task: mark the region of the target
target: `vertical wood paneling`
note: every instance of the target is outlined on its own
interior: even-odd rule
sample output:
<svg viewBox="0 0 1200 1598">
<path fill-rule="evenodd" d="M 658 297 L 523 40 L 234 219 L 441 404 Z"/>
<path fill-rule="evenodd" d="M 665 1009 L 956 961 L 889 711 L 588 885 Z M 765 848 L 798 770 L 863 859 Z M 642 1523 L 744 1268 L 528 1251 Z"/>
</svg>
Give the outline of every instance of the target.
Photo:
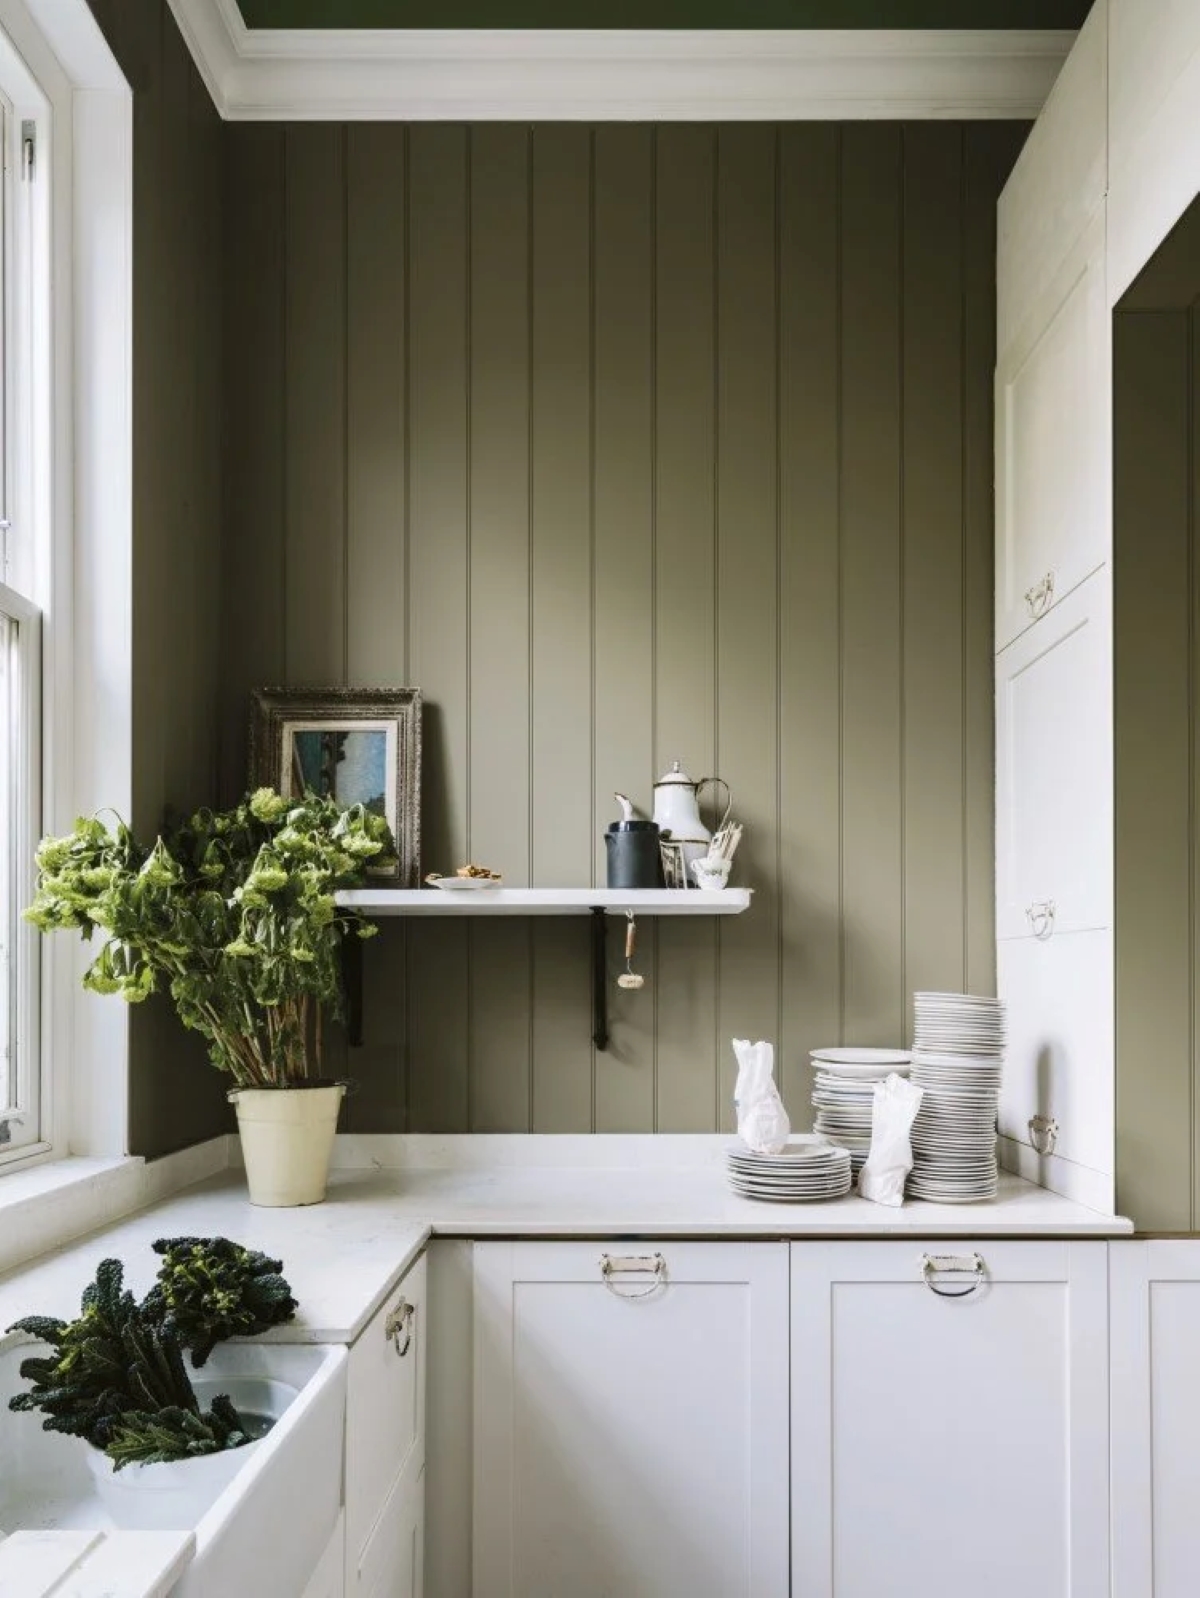
<svg viewBox="0 0 1200 1598">
<path fill-rule="evenodd" d="M 696 778 L 715 770 L 716 530 L 715 473 L 716 359 L 715 236 L 716 130 L 705 126 L 665 125 L 657 131 L 655 422 L 656 464 L 654 728 L 654 773 L 659 776 L 678 758 Z M 717 926 L 704 920 L 664 920 L 657 932 L 657 1128 L 673 1132 L 706 1131 L 714 1125 L 726 1048 L 717 1035 Z"/>
<path fill-rule="evenodd" d="M 779 642 L 777 231 L 778 131 L 772 127 L 746 124 L 721 128 L 718 149 L 718 363 L 716 680 L 717 684 L 717 769 L 732 785 L 739 816 L 747 829 L 738 859 L 756 884 L 755 913 L 719 928 L 720 968 L 718 1031 L 721 1038 L 778 1036 L 780 987 L 779 982 L 778 807 L 779 760 L 778 647 Z M 721 1124 L 732 1124 L 732 1065 L 723 1051 L 718 1101 Z"/>
<path fill-rule="evenodd" d="M 286 252 L 285 227 L 284 131 L 278 126 L 257 123 L 232 125 L 225 130 L 226 247 L 225 252 L 225 373 L 223 599 L 222 789 L 225 802 L 233 802 L 246 786 L 248 694 L 251 688 L 285 680 L 284 580 L 286 549 L 284 498 L 284 347 Z M 255 261 L 255 271 L 245 271 L 245 260 Z"/>
<path fill-rule="evenodd" d="M 591 412 L 591 139 L 586 126 L 539 128 L 533 134 L 532 207 L 532 378 L 531 795 L 531 879 L 540 885 L 574 885 L 591 879 L 594 842 L 589 794 L 592 756 L 592 558 L 590 530 Z M 533 973 L 533 1129 L 564 1132 L 590 1125 L 593 1057 L 589 1028 L 578 1023 L 588 1010 L 590 987 L 586 928 L 541 919 L 532 923 Z"/>
<path fill-rule="evenodd" d="M 514 886 L 530 882 L 530 647 L 531 521 L 529 176 L 531 131 L 516 125 L 471 130 L 470 270 L 471 278 L 470 356 L 469 789 L 468 848 L 471 859 L 500 870 Z M 531 1037 L 529 926 L 484 921 L 471 928 L 471 1130 L 528 1129 Z"/>
<path fill-rule="evenodd" d="M 347 314 L 345 184 L 346 129 L 335 125 L 313 123 L 290 127 L 286 135 L 286 443 L 285 476 L 287 543 L 285 583 L 286 671 L 290 684 L 335 685 L 346 681 L 346 447 L 345 344 Z"/>
<path fill-rule="evenodd" d="M 597 880 L 604 881 L 602 828 L 617 812 L 613 790 L 645 795 L 653 774 L 654 573 L 654 416 L 653 409 L 654 129 L 616 125 L 598 128 L 594 135 L 593 534 L 594 546 L 594 819 Z M 595 1058 L 595 1129 L 619 1132 L 654 1125 L 654 971 L 652 926 L 640 928 L 639 968 L 648 980 L 642 992 L 610 991 L 611 1049 Z M 610 968 L 619 969 L 617 932 L 610 939 Z"/>
<path fill-rule="evenodd" d="M 1196 1112 L 1200 1104 L 1200 976 L 1197 972 L 1197 952 L 1200 948 L 1200 733 L 1200 548 L 1196 545 L 1200 534 L 1200 295 L 1188 312 L 1189 362 L 1189 529 L 1188 533 L 1190 594 L 1189 673 L 1190 717 L 1189 738 L 1190 788 L 1190 925 L 1189 962 L 1191 978 L 1190 1051 L 1190 1101 L 1193 1113 L 1191 1158 L 1192 1190 L 1188 1228 L 1195 1229 L 1200 1211 L 1200 1119 Z M 1200 262 L 1196 278 L 1200 282 Z"/>
<path fill-rule="evenodd" d="M 427 695 L 424 729 L 423 851 L 425 868 L 446 871 L 467 859 L 469 610 L 468 461 L 468 140 L 464 128 L 429 124 L 410 129 L 409 182 L 409 625 L 411 678 Z M 467 994 L 467 928 L 458 922 L 428 923 L 409 929 L 409 1104 L 413 1129 L 463 1131 L 469 1126 Z"/>
<path fill-rule="evenodd" d="M 350 1120 L 358 1130 L 704 1130 L 728 1123 L 734 1032 L 774 1038 L 792 1119 L 807 1123 L 807 1050 L 831 1040 L 896 1042 L 916 983 L 992 985 L 990 368 L 992 361 L 994 202 L 1020 131 L 978 126 L 496 127 L 227 129 L 225 708 L 239 723 L 225 762 L 226 783 L 240 774 L 243 694 L 263 680 L 410 681 L 426 692 L 425 869 L 448 870 L 473 856 L 519 882 L 582 884 L 604 878 L 603 835 L 618 787 L 648 805 L 653 777 L 672 760 L 729 777 L 747 834 L 736 872 L 757 889 L 752 913 L 737 921 L 643 924 L 638 961 L 648 986 L 632 995 L 611 987 L 613 1050 L 595 1056 L 590 1043 L 588 931 L 585 921 L 393 927 L 367 951 L 368 1047 L 346 1063 L 365 1083 Z M 621 930 L 610 928 L 610 978 L 620 969 Z"/>
<path fill-rule="evenodd" d="M 1192 886 L 1188 869 L 1192 823 L 1189 655 L 1191 629 L 1188 339 L 1186 312 L 1124 312 L 1114 318 L 1114 400 L 1115 902 L 1118 1204 L 1146 1230 L 1173 1230 L 1190 1224 L 1192 1200 Z"/>
<path fill-rule="evenodd" d="M 378 686 L 404 685 L 408 682 L 406 437 L 407 311 L 406 189 L 407 131 L 400 124 L 354 124 L 347 129 L 345 167 L 346 267 L 345 413 L 346 461 L 346 676 L 350 683 Z M 345 1124 L 349 1130 L 407 1123 L 405 1052 L 407 1024 L 404 983 L 395 979 L 407 960 L 407 925 L 387 920 L 363 952 L 363 1043 L 352 1059 L 357 1092 L 346 1101 Z"/>
<path fill-rule="evenodd" d="M 902 571 L 904 982 L 908 991 L 960 990 L 965 982 L 964 917 L 946 915 L 945 906 L 964 904 L 965 809 L 962 593 L 964 580 L 963 453 L 963 144 L 926 122 L 904 127 L 903 260 L 903 567 Z"/>
<path fill-rule="evenodd" d="M 780 816 L 782 1017 L 779 1078 L 793 1126 L 811 1126 L 809 1050 L 841 1041 L 840 966 L 841 816 L 839 446 L 840 346 L 839 237 L 840 132 L 835 126 L 804 122 L 784 129 L 781 145 L 780 198 Z"/>
<path fill-rule="evenodd" d="M 901 589 L 903 562 L 901 451 L 901 218 L 902 174 L 900 129 L 882 124 L 855 123 L 842 130 L 842 278 L 841 539 L 842 589 L 843 1029 L 848 1044 L 892 1043 L 907 1030 L 909 1009 L 904 970 L 902 647 Z"/>
</svg>

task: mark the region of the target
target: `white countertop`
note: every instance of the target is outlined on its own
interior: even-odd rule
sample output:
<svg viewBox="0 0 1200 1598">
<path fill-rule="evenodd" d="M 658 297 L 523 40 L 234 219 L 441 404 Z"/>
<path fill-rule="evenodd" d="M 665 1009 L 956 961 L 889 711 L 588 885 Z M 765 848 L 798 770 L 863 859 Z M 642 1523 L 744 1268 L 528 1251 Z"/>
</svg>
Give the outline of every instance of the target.
<svg viewBox="0 0 1200 1598">
<path fill-rule="evenodd" d="M 403 1139 L 405 1155 L 429 1162 L 414 1167 L 335 1170 L 327 1199 L 323 1205 L 283 1211 L 251 1207 L 240 1172 L 226 1172 L 0 1277 L 0 1331 L 17 1318 L 34 1312 L 70 1316 L 78 1311 L 78 1296 L 102 1257 L 116 1254 L 126 1262 L 128 1284 L 139 1294 L 149 1286 L 159 1261 L 148 1245 L 159 1236 L 224 1235 L 280 1258 L 301 1308 L 295 1321 L 269 1335 L 285 1341 L 352 1342 L 430 1237 L 743 1238 L 877 1238 L 1102 1237 L 1127 1235 L 1133 1228 L 1123 1219 L 1101 1215 L 1013 1176 L 1002 1175 L 999 1198 L 989 1203 L 961 1206 L 914 1202 L 893 1210 L 852 1197 L 827 1204 L 764 1204 L 737 1197 L 725 1187 L 720 1154 L 729 1139 L 612 1139 L 608 1155 L 622 1163 L 605 1166 L 604 1140 L 588 1139 Z M 588 1148 L 576 1164 L 547 1165 L 557 1144 Z M 538 1144 L 537 1164 L 518 1163 L 522 1146 Z M 671 1165 L 672 1144 L 683 1164 Z M 349 1139 L 342 1158 L 356 1147 Z"/>
</svg>

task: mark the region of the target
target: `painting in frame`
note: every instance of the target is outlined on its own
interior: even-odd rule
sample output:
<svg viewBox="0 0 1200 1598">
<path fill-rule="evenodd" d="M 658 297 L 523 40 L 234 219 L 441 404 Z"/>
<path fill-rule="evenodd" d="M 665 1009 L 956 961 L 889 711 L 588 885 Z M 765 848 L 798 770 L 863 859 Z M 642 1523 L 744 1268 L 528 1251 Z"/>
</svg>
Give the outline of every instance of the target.
<svg viewBox="0 0 1200 1598">
<path fill-rule="evenodd" d="M 420 883 L 421 691 L 413 688 L 308 688 L 264 687 L 252 693 L 250 740 L 250 787 L 269 786 L 292 798 L 309 791 L 332 798 L 345 807 L 358 803 L 387 820 L 395 840 L 398 865 L 369 872 L 374 879 L 396 887 L 415 888 Z"/>
</svg>

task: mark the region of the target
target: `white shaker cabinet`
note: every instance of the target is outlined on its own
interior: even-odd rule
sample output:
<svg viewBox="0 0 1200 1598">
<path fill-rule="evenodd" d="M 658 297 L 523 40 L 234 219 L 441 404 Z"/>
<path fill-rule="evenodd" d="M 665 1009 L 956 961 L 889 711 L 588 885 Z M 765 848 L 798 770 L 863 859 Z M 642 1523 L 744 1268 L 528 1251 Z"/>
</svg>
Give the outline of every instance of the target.
<svg viewBox="0 0 1200 1598">
<path fill-rule="evenodd" d="M 419 1598 L 424 1496 L 427 1320 L 426 1313 L 426 1261 L 423 1255 L 410 1269 L 360 1335 L 350 1352 L 347 1395 L 345 1494 L 345 1598 Z"/>
<path fill-rule="evenodd" d="M 1028 309 L 1007 348 L 1000 351 L 995 380 L 996 473 L 996 648 L 1001 649 L 1071 592 L 1109 558 L 1111 546 L 1111 491 L 1108 468 L 1111 424 L 1111 330 L 1106 288 L 1105 206 L 1104 201 Z M 997 271 L 1003 281 L 1005 267 L 1002 253 Z"/>
<path fill-rule="evenodd" d="M 1200 1382 L 1196 1372 L 1200 1343 L 1200 1240 L 1121 1241 L 1111 1246 L 1111 1355 L 1113 1598 L 1194 1598 L 1200 1587 L 1200 1518 L 1195 1488 L 1200 1480 Z"/>
<path fill-rule="evenodd" d="M 345 1525 L 344 1514 L 339 1517 L 335 1530 L 304 1591 L 303 1598 L 344 1598 L 345 1552 Z"/>
<path fill-rule="evenodd" d="M 606 1598 L 625 1593 L 651 1598 L 785 1598 L 789 1590 L 788 1481 L 788 1249 L 783 1243 L 479 1243 L 475 1249 L 474 1598 Z"/>
<path fill-rule="evenodd" d="M 919 1594 L 924 1598 L 1103 1598 L 1108 1588 L 1107 1251 L 1105 1243 L 957 1241 L 951 1244 L 904 1242 L 799 1243 L 792 1246 L 792 1500 L 793 1592 L 797 1598 L 878 1598 L 885 1594 Z M 922 1263 L 925 1252 L 982 1260 L 982 1277 Z"/>
<path fill-rule="evenodd" d="M 996 772 L 997 937 L 1049 936 L 1108 927 L 1112 925 L 1112 643 L 1110 582 L 1107 568 L 1099 572 L 996 658 Z"/>
</svg>

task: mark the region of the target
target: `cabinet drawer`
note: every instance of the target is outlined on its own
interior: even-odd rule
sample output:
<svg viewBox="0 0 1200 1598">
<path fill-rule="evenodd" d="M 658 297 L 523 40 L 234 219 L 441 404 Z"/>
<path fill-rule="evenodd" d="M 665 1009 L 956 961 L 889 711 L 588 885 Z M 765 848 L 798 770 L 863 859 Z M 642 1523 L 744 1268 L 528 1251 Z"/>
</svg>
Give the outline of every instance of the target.
<svg viewBox="0 0 1200 1598">
<path fill-rule="evenodd" d="M 1104 271 L 1104 212 L 1070 255 L 1030 317 L 1021 336 L 998 365 L 996 377 L 996 645 L 1000 650 L 1108 560 L 1111 547 L 1111 319 L 1108 313 Z"/>
<path fill-rule="evenodd" d="M 423 1256 L 410 1270 L 355 1343 L 350 1353 L 346 1437 L 346 1551 L 348 1571 L 355 1572 L 398 1478 L 418 1475 L 424 1459 L 426 1319 L 426 1262 Z"/>
<path fill-rule="evenodd" d="M 997 743 L 997 933 L 1000 938 L 1055 935 L 1112 926 L 1112 650 L 1109 572 L 1106 566 L 997 657 L 996 737 Z"/>
</svg>

